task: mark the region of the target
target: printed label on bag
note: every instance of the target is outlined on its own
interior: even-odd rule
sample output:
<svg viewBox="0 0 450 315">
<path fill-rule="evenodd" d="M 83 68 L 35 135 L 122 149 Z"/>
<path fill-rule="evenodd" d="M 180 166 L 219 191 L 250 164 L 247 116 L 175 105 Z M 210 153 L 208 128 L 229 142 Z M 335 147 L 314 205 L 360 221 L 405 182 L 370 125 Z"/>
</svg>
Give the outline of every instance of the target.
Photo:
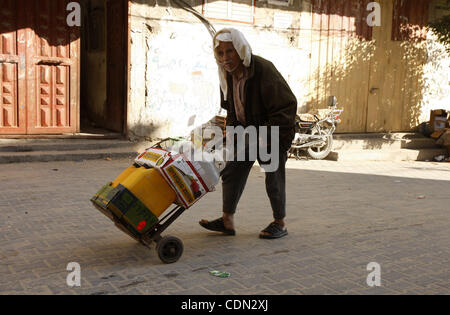
<svg viewBox="0 0 450 315">
<path fill-rule="evenodd" d="M 143 153 L 138 156 L 134 161 L 140 165 L 146 165 L 151 167 L 155 167 L 164 165 L 170 158 L 170 153 L 162 149 L 154 148 L 149 148 Z"/>
<path fill-rule="evenodd" d="M 169 183 L 177 193 L 178 201 L 188 208 L 194 204 L 198 199 L 207 193 L 207 189 L 195 173 L 191 166 L 185 161 L 181 155 L 173 157 L 173 161 L 171 161 L 164 166 L 160 170 Z"/>
<path fill-rule="evenodd" d="M 181 175 L 173 165 L 172 165 L 168 167 L 167 166 L 166 171 L 170 178 L 171 178 L 178 189 L 177 190 L 181 192 L 184 198 L 189 204 L 193 202 L 194 198 L 186 186 L 186 184 L 181 177 Z"/>
</svg>

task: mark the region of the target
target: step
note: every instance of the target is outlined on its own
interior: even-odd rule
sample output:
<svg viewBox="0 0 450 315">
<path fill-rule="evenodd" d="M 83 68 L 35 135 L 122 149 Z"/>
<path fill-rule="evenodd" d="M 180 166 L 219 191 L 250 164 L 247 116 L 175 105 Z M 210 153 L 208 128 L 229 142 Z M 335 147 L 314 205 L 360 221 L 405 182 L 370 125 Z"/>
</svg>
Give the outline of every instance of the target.
<svg viewBox="0 0 450 315">
<path fill-rule="evenodd" d="M 145 141 L 139 142 L 134 142 L 123 140 L 104 140 L 62 139 L 58 140 L 52 139 L 0 139 L 0 163 L 35 162 L 62 161 L 73 160 L 72 161 L 112 158 L 119 158 L 136 157 L 138 153 L 142 152 L 147 148 L 151 146 L 154 142 Z"/>
<path fill-rule="evenodd" d="M 5 139 L 27 139 L 31 140 L 54 139 L 96 139 L 100 140 L 107 139 L 124 139 L 124 135 L 120 133 L 112 132 L 106 132 L 102 131 L 98 133 L 83 132 L 77 133 L 72 133 L 49 135 L 43 135 L 39 134 L 35 135 L 8 135 L 0 134 L 0 140 Z"/>
<path fill-rule="evenodd" d="M 435 140 L 424 136 L 418 133 L 369 133 L 367 134 L 334 134 L 333 148 L 331 153 L 326 159 L 333 160 L 348 161 L 352 160 L 356 161 L 360 160 L 389 161 L 432 161 L 435 156 L 442 155 L 448 156 L 448 150 L 441 146 L 437 145 Z"/>
<path fill-rule="evenodd" d="M 422 149 L 437 149 L 441 148 L 437 145 L 435 140 L 430 138 L 425 137 L 419 134 L 409 133 L 396 133 L 394 134 L 353 134 L 349 135 L 343 134 L 338 134 L 334 135 L 334 139 L 333 150 L 337 151 L 350 150 L 388 150 L 409 149 L 413 149 L 417 150 Z"/>
<path fill-rule="evenodd" d="M 110 148 L 95 150 L 84 150 L 62 151 L 43 151 L 21 152 L 0 152 L 0 164 L 28 162 L 39 162 L 62 161 L 77 161 L 109 158 L 113 159 L 122 158 L 132 158 L 137 156 L 138 152 L 129 146 L 124 148 Z"/>
<path fill-rule="evenodd" d="M 344 140 L 340 139 L 334 139 L 333 144 L 333 148 L 336 150 L 350 150 L 354 149 L 369 150 L 387 150 L 391 149 L 395 150 L 400 149 L 433 149 L 439 147 L 433 139 L 425 138 L 424 139 L 404 140 L 397 140 L 375 139 L 366 140 L 364 139 L 348 139 Z"/>
<path fill-rule="evenodd" d="M 416 150 L 412 149 L 384 150 L 345 150 L 335 151 L 330 154 L 330 159 L 341 161 L 363 161 L 361 160 L 370 161 L 432 161 L 435 156 L 442 155 L 448 156 L 448 152 L 446 148 L 438 148 L 436 149 L 424 149 Z"/>
<path fill-rule="evenodd" d="M 0 142 L 0 152 L 25 152 L 48 151 L 62 151 L 85 150 L 93 150 L 111 148 L 116 148 L 129 146 L 133 146 L 132 142 L 124 140 L 82 140 L 76 139 L 55 141 L 54 139 L 50 140 L 46 140 L 42 139 L 38 140 L 29 140 L 9 141 L 2 139 Z"/>
<path fill-rule="evenodd" d="M 155 143 L 148 141 L 135 142 L 118 139 L 113 140 L 81 139 L 53 139 L 0 139 L 0 163 L 12 163 L 19 162 L 79 160 L 114 158 L 133 157 Z M 432 160 L 436 156 L 442 154 L 448 156 L 447 149 L 436 145 L 434 140 L 413 133 L 397 133 L 393 134 L 338 134 L 334 135 L 333 153 L 327 158 L 335 160 L 368 160 L 421 161 Z"/>
<path fill-rule="evenodd" d="M 383 138 L 392 140 L 411 139 L 420 138 L 424 137 L 422 134 L 413 132 L 393 132 L 391 133 L 336 133 L 333 135 L 337 138 L 346 139 L 358 138 L 359 139 L 364 139 Z"/>
</svg>

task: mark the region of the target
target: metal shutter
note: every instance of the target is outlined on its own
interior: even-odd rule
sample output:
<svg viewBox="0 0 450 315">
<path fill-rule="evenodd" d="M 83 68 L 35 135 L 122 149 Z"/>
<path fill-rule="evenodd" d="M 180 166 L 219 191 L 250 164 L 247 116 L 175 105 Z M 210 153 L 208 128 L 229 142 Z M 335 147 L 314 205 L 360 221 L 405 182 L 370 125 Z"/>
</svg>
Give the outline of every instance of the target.
<svg viewBox="0 0 450 315">
<path fill-rule="evenodd" d="M 209 0 L 205 0 L 203 14 L 207 17 L 218 19 L 234 21 L 250 23 L 254 23 L 254 0 L 223 0 L 207 2 Z"/>
</svg>

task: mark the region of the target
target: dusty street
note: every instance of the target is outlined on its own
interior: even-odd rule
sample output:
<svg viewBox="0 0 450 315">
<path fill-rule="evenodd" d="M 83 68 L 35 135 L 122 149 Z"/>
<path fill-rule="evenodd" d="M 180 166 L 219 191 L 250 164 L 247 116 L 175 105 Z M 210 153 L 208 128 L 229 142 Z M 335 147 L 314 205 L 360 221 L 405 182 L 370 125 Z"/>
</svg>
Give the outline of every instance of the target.
<svg viewBox="0 0 450 315">
<path fill-rule="evenodd" d="M 236 237 L 225 237 L 202 229 L 197 223 L 201 218 L 214 219 L 221 214 L 221 186 L 214 192 L 207 195 L 172 224 L 165 234 L 179 237 L 184 243 L 184 254 L 176 264 L 162 265 L 154 249 L 147 249 L 116 228 L 111 221 L 92 206 L 89 199 L 102 185 L 112 180 L 131 163 L 129 159 L 109 161 L 31 163 L 0 165 L 0 294 L 275 294 L 450 294 L 450 163 L 404 162 L 376 162 L 288 161 L 287 172 L 287 224 L 289 236 L 278 240 L 260 240 L 257 234 L 272 220 L 270 205 L 264 189 L 264 175 L 256 166 L 252 171 L 236 216 Z M 81 268 L 81 287 L 67 286 L 67 264 L 77 262 Z M 366 283 L 371 270 L 366 269 L 371 261 L 379 264 L 381 285 L 372 287 Z M 228 279 L 211 276 L 209 270 L 227 271 L 232 275 Z"/>
</svg>

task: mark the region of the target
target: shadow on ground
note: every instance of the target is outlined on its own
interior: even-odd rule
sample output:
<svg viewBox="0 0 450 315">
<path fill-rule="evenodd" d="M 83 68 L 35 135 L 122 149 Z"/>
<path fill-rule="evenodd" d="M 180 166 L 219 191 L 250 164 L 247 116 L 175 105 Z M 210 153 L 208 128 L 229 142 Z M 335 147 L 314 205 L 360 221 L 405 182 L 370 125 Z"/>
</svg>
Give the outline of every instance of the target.
<svg viewBox="0 0 450 315">
<path fill-rule="evenodd" d="M 176 264 L 165 265 L 160 262 L 154 249 L 147 249 L 123 233 L 89 203 L 89 199 L 103 184 L 115 178 L 128 164 L 129 160 L 107 161 L 14 164 L 0 167 L 1 177 L 15 180 L 0 181 L 0 239 L 3 245 L 0 250 L 0 293 L 63 294 L 314 294 L 361 294 L 448 293 L 450 242 L 448 209 L 450 181 L 403 177 L 292 169 L 287 169 L 287 220 L 289 236 L 278 240 L 259 240 L 258 233 L 272 220 L 269 201 L 265 194 L 264 175 L 257 168 L 253 169 L 236 214 L 236 237 L 226 237 L 202 229 L 197 223 L 201 218 L 214 219 L 221 213 L 221 186 L 214 192 L 207 195 L 172 224 L 164 234 L 178 236 L 185 244 L 184 254 Z M 383 268 L 383 287 L 370 289 L 365 282 L 367 276 L 366 265 L 371 262 L 378 262 Z M 69 288 L 66 283 L 68 262 L 79 262 L 82 272 L 82 287 Z M 215 278 L 207 272 L 214 269 L 230 272 L 232 276 L 226 279 Z"/>
</svg>

